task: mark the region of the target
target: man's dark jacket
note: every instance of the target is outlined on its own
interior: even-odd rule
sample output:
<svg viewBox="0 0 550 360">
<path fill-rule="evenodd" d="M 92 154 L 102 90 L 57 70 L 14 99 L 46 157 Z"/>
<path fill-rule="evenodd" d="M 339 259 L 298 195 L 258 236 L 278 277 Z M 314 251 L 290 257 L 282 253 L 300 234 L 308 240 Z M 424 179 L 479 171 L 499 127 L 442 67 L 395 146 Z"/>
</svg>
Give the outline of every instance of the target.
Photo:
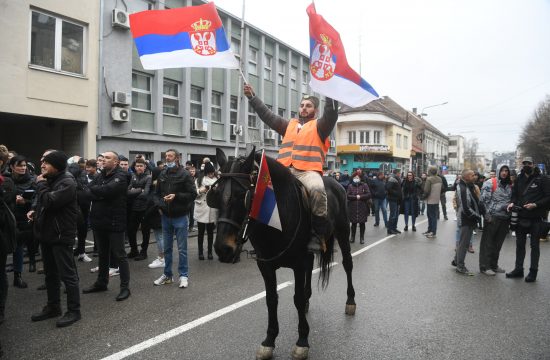
<svg viewBox="0 0 550 360">
<path fill-rule="evenodd" d="M 373 196 L 373 198 L 383 200 L 381 199 L 385 199 L 387 194 L 386 189 L 386 185 L 385 181 L 378 179 L 380 178 L 376 178 L 370 181 L 371 192 Z"/>
<path fill-rule="evenodd" d="M 146 174 L 144 173 L 140 175 L 135 173 L 132 174 L 130 183 L 128 187 L 128 197 L 132 205 L 130 210 L 137 211 L 144 211 L 147 209 L 150 192 L 151 184 L 151 175 Z"/>
<path fill-rule="evenodd" d="M 108 175 L 106 170 L 102 171 L 88 186 L 92 200 L 92 204 L 90 216 L 91 224 L 93 230 L 102 231 L 119 232 L 126 231 L 127 223 L 127 189 L 128 185 L 127 178 L 127 172 L 118 166 Z"/>
<path fill-rule="evenodd" d="M 512 197 L 511 202 L 518 206 L 523 207 L 523 205 L 530 203 L 534 203 L 538 206 L 531 210 L 524 209 L 518 213 L 520 218 L 543 218 L 546 212 L 550 207 L 550 178 L 541 174 L 539 168 L 535 167 L 533 172 L 528 178 L 522 170 L 514 184 L 512 191 Z"/>
<path fill-rule="evenodd" d="M 163 214 L 170 218 L 177 218 L 188 214 L 192 204 L 197 195 L 195 183 L 190 173 L 182 166 L 178 166 L 173 168 L 169 168 L 165 167 L 158 177 L 155 192 L 154 201 Z M 169 194 L 176 194 L 172 202 L 168 203 L 164 201 L 163 197 Z"/>
<path fill-rule="evenodd" d="M 77 187 L 75 179 L 70 173 L 63 171 L 52 177 L 48 177 L 46 181 L 40 181 L 37 185 L 37 194 L 39 206 L 36 211 L 35 218 L 37 229 L 41 235 L 41 242 L 51 244 L 74 245 L 77 228 L 77 219 L 79 212 L 77 201 Z"/>
<path fill-rule="evenodd" d="M 403 200 L 403 195 L 401 186 L 400 181 L 395 175 L 391 175 L 386 182 L 387 197 L 388 201 L 395 201 L 399 202 Z"/>
</svg>

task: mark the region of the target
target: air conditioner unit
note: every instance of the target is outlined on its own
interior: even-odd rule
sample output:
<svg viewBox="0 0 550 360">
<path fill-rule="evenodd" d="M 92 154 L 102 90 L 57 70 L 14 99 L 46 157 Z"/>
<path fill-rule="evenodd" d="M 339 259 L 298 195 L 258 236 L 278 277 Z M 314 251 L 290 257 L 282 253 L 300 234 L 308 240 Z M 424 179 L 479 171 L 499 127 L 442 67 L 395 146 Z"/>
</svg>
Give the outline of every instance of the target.
<svg viewBox="0 0 550 360">
<path fill-rule="evenodd" d="M 129 29 L 130 28 L 130 24 L 129 15 L 128 13 L 122 10 L 114 8 L 112 14 L 112 25 L 113 27 L 117 27 L 125 29 Z"/>
<path fill-rule="evenodd" d="M 237 136 L 242 135 L 243 129 L 243 128 L 241 125 L 231 124 L 230 127 L 231 134 Z"/>
<path fill-rule="evenodd" d="M 126 122 L 128 122 L 130 118 L 130 110 L 126 108 L 122 107 L 116 107 L 116 106 L 111 108 L 111 114 L 113 121 Z"/>
<path fill-rule="evenodd" d="M 330 147 L 332 148 L 336 147 L 336 141 L 334 140 L 330 140 Z"/>
<path fill-rule="evenodd" d="M 277 132 L 276 132 L 273 130 L 264 130 L 264 138 L 266 139 L 275 140 L 277 137 Z"/>
<path fill-rule="evenodd" d="M 191 130 L 200 131 L 207 131 L 207 120 L 200 119 L 196 118 L 192 118 L 191 121 Z"/>
<path fill-rule="evenodd" d="M 129 105 L 130 101 L 129 100 L 130 96 L 127 93 L 119 91 L 114 91 L 113 94 L 112 99 L 112 103 L 116 105 L 121 105 L 125 106 Z"/>
</svg>

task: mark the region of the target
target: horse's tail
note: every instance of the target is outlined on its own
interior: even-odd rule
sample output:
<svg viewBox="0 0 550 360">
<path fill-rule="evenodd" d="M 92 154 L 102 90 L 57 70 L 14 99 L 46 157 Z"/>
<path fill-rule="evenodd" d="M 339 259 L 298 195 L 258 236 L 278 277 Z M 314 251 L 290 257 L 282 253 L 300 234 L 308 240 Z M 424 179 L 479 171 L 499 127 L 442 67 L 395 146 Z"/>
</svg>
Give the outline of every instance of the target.
<svg viewBox="0 0 550 360">
<path fill-rule="evenodd" d="M 328 286 L 330 275 L 331 265 L 333 261 L 334 255 L 334 244 L 335 242 L 334 235 L 331 235 L 327 242 L 327 248 L 326 252 L 322 253 L 321 254 L 318 259 L 318 267 L 320 268 L 320 272 L 319 281 L 323 290 Z"/>
</svg>

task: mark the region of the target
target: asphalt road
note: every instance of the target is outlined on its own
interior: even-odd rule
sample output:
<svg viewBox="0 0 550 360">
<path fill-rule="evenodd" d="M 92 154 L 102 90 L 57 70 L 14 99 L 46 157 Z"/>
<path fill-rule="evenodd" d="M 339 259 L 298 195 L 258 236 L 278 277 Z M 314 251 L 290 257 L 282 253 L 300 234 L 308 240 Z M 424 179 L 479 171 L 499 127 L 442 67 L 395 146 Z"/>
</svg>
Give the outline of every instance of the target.
<svg viewBox="0 0 550 360">
<path fill-rule="evenodd" d="M 419 217 L 418 233 L 409 232 L 387 238 L 384 228 L 375 228 L 370 217 L 367 226 L 367 244 L 352 244 L 357 308 L 355 316 L 345 316 L 345 276 L 338 253 L 328 289 L 321 292 L 315 287 L 308 316 L 310 328 L 310 359 L 550 359 L 550 243 L 541 243 L 540 277 L 532 284 L 505 278 L 502 273 L 492 278 L 477 272 L 479 232 L 474 243 L 476 253 L 467 255 L 466 266 L 477 273 L 472 277 L 456 274 L 450 264 L 454 249 L 455 220 L 451 209 L 450 221 L 440 221 L 437 239 L 428 239 L 420 234 L 427 228 L 426 216 Z M 179 289 L 176 284 L 154 287 L 152 281 L 162 274 L 162 269 L 150 269 L 146 266 L 152 259 L 157 246 L 151 245 L 149 260 L 140 262 L 131 261 L 131 297 L 125 302 L 115 302 L 119 284 L 118 277 L 112 277 L 108 292 L 81 296 L 83 320 L 68 328 L 56 329 L 54 319 L 32 324 L 29 317 L 46 303 L 46 292 L 35 290 L 43 281 L 43 275 L 24 273 L 29 289 L 9 289 L 5 323 L 0 328 L 0 335 L 6 359 L 230 359 L 254 359 L 256 349 L 265 336 L 267 321 L 263 282 L 254 261 L 243 256 L 242 261 L 234 265 L 197 259 L 196 236 L 189 239 L 190 269 L 189 289 Z M 292 273 L 284 268 L 278 272 L 280 334 L 277 340 L 274 359 L 289 359 L 291 349 L 297 338 L 297 317 L 293 302 Z M 508 271 L 514 266 L 515 240 L 509 235 L 503 246 L 500 265 Z M 82 287 L 91 284 L 96 276 L 88 271 L 98 263 L 95 257 L 92 263 L 78 263 Z M 402 217 L 398 228 L 404 228 Z"/>
</svg>

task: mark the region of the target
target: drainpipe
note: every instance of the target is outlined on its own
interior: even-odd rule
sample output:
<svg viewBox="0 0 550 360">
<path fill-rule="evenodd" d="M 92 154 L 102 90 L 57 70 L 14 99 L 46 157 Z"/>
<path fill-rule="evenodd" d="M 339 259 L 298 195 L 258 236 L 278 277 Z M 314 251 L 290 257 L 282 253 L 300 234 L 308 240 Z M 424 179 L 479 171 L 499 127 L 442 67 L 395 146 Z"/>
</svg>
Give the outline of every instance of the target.
<svg viewBox="0 0 550 360">
<path fill-rule="evenodd" d="M 102 93 L 104 77 L 103 60 L 103 30 L 104 8 L 104 0 L 100 0 L 100 8 L 99 31 L 99 50 L 98 73 L 98 110 L 97 127 L 96 142 L 102 139 L 101 124 L 101 117 L 102 107 L 101 109 L 102 101 Z M 95 157 L 95 153 L 91 155 Z"/>
</svg>

